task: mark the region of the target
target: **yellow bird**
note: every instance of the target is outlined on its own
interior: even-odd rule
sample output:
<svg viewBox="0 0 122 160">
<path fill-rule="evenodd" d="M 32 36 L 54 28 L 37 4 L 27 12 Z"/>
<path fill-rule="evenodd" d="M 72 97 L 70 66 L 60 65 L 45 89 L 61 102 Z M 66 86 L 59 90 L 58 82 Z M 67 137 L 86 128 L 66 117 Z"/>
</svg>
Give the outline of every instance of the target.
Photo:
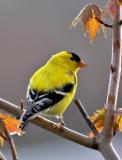
<svg viewBox="0 0 122 160">
<path fill-rule="evenodd" d="M 22 123 L 20 127 L 23 131 L 24 130 L 30 120 L 34 118 L 39 115 L 44 115 L 53 116 L 59 118 L 63 121 L 63 114 L 69 105 L 73 98 L 75 94 L 77 86 L 77 73 L 80 68 L 88 67 L 87 66 L 87 64 L 83 61 L 82 61 L 80 57 L 74 53 L 66 51 L 62 51 L 62 52 L 56 54 L 52 56 L 46 64 L 35 72 L 32 76 L 29 83 L 27 91 L 26 99 L 26 103 L 25 110 L 20 117 L 20 119 Z"/>
</svg>

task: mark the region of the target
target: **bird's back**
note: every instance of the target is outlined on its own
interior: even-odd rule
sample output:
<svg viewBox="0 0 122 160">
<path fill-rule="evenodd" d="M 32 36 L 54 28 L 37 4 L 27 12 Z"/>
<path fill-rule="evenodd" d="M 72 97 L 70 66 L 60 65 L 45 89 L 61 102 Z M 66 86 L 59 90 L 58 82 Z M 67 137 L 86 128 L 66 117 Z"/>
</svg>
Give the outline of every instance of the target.
<svg viewBox="0 0 122 160">
<path fill-rule="evenodd" d="M 55 89 L 56 88 L 60 88 L 64 83 L 64 85 L 70 83 L 76 84 L 77 82 L 77 78 L 75 74 L 70 71 L 68 71 L 64 69 L 57 66 L 53 66 L 49 64 L 47 64 L 41 68 L 34 73 L 31 79 L 29 85 L 29 89 L 30 87 L 39 91 L 45 91 L 45 92 L 50 90 L 50 91 Z M 50 66 L 47 66 L 48 65 Z"/>
</svg>

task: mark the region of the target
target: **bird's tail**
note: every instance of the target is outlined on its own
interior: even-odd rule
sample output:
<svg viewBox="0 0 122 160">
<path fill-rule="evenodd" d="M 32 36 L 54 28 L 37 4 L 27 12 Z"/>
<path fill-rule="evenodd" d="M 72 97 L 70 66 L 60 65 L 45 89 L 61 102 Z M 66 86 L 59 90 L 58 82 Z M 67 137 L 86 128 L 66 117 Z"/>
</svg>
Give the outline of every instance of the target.
<svg viewBox="0 0 122 160">
<path fill-rule="evenodd" d="M 22 122 L 19 128 L 23 131 L 25 131 L 28 125 L 30 120 L 26 117 L 24 111 L 23 114 L 22 114 L 16 118 L 18 119 Z"/>
<path fill-rule="evenodd" d="M 22 124 L 20 126 L 21 130 L 24 131 L 25 131 L 27 127 L 29 124 L 29 120 L 24 121 L 26 122 L 22 122 Z"/>
</svg>

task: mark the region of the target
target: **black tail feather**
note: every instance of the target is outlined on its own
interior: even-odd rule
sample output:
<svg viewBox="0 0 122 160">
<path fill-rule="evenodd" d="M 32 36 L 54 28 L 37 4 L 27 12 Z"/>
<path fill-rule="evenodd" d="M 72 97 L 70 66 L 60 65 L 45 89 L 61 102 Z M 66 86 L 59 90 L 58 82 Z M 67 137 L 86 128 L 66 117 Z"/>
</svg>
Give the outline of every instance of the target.
<svg viewBox="0 0 122 160">
<path fill-rule="evenodd" d="M 28 119 L 30 118 L 26 117 L 24 111 L 22 114 L 16 117 L 18 119 L 22 122 L 19 128 L 23 131 L 25 131 L 28 125 L 30 120 Z"/>
<path fill-rule="evenodd" d="M 26 120 L 24 123 L 23 121 L 20 127 L 22 131 L 25 131 L 27 127 L 29 124 L 29 120 Z"/>
</svg>

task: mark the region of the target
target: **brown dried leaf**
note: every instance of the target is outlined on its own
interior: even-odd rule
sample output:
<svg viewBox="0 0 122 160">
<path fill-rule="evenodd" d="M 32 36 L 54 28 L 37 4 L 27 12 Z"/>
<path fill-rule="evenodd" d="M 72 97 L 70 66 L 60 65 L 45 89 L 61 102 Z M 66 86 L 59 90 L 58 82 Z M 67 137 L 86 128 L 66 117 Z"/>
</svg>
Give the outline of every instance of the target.
<svg viewBox="0 0 122 160">
<path fill-rule="evenodd" d="M 89 4 L 85 6 L 80 12 L 76 18 L 72 21 L 71 26 L 72 27 L 76 27 L 76 25 L 82 22 L 83 25 L 85 29 L 86 30 L 84 31 L 89 33 L 90 41 L 92 42 L 96 36 L 96 32 L 97 34 L 100 29 L 102 25 L 96 20 L 96 17 L 101 20 L 102 20 L 105 15 L 105 11 L 104 13 L 96 4 Z"/>
</svg>

